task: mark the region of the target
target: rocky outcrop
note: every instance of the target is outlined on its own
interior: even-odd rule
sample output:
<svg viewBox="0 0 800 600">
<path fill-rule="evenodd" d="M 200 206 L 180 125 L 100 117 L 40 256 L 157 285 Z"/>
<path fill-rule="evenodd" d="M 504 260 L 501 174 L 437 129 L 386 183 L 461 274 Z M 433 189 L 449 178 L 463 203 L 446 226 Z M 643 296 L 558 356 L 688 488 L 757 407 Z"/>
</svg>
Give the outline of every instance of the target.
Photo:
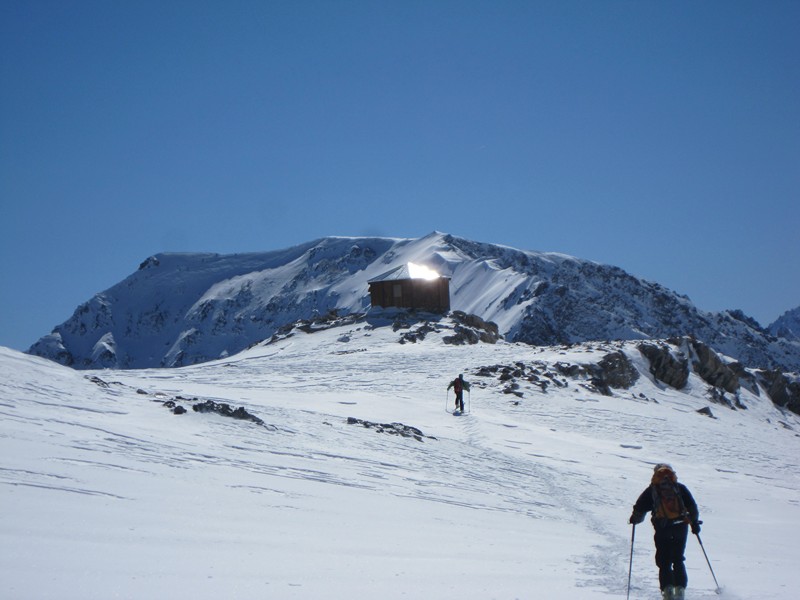
<svg viewBox="0 0 800 600">
<path fill-rule="evenodd" d="M 755 374 L 747 369 L 746 366 L 739 362 L 734 362 L 727 365 L 728 368 L 733 371 L 739 381 L 739 385 L 757 396 L 760 396 L 760 390 L 758 380 Z"/>
<path fill-rule="evenodd" d="M 529 365 L 521 361 L 508 365 L 502 365 L 498 364 L 480 367 L 475 373 L 476 376 L 484 378 L 495 378 L 504 385 L 502 393 L 511 394 L 520 398 L 524 397 L 524 392 L 520 391 L 521 383 L 526 383 L 537 387 L 539 392 L 546 393 L 551 384 L 557 387 L 567 387 L 568 384 L 562 373 L 565 363 L 558 363 L 551 366 L 544 362 L 536 362 Z M 585 370 L 581 371 L 585 376 Z"/>
<path fill-rule="evenodd" d="M 605 389 L 609 388 L 618 389 L 629 389 L 639 378 L 639 373 L 635 367 L 623 352 L 617 351 L 605 355 L 592 370 L 594 377 L 592 382 L 599 387 Z"/>
<path fill-rule="evenodd" d="M 597 363 L 583 363 L 560 360 L 555 362 L 539 361 L 481 366 L 472 375 L 482 378 L 494 378 L 502 387 L 501 391 L 520 399 L 534 386 L 536 392 L 547 393 L 550 386 L 564 388 L 572 385 L 612 397 L 615 390 L 625 390 L 634 386 L 642 374 L 629 353 L 634 347 L 647 359 L 650 373 L 656 380 L 679 390 L 686 388 L 691 374 L 695 374 L 706 383 L 705 398 L 712 403 L 735 410 L 744 410 L 748 408 L 742 401 L 742 387 L 757 396 L 766 394 L 776 405 L 800 415 L 800 375 L 773 371 L 747 369 L 739 362 L 730 362 L 696 339 L 686 337 L 654 342 L 605 344 L 591 349 L 602 349 L 607 352 Z M 699 413 L 714 417 L 708 409 Z M 577 348 L 564 346 L 564 350 Z M 515 399 L 514 404 L 521 403 Z"/>
<path fill-rule="evenodd" d="M 703 343 L 693 338 L 687 337 L 672 339 L 663 344 L 643 343 L 638 345 L 639 351 L 649 360 L 651 373 L 655 379 L 677 389 L 683 389 L 688 382 L 689 374 L 693 371 L 710 386 L 708 396 L 711 401 L 734 408 L 746 408 L 740 402 L 736 393 L 740 387 L 739 375 L 736 370 L 724 362 L 717 353 Z M 730 399 L 725 393 L 733 395 Z M 691 356 L 691 361 L 687 356 Z"/>
<path fill-rule="evenodd" d="M 687 385 L 689 374 L 689 362 L 687 358 L 681 354 L 675 355 L 669 346 L 665 345 L 657 345 L 653 343 L 643 343 L 638 346 L 639 351 L 646 357 L 650 364 L 650 372 L 656 380 L 660 381 L 678 390 L 682 389 Z"/>
<path fill-rule="evenodd" d="M 427 335 L 441 330 L 431 323 L 425 322 L 416 327 L 402 333 L 400 337 L 399 342 L 403 344 L 408 342 L 412 343 L 416 343 L 424 340 Z"/>
<path fill-rule="evenodd" d="M 770 371 L 758 371 L 756 376 L 761 384 L 767 392 L 774 404 L 780 407 L 784 407 L 793 412 L 800 415 L 800 378 L 787 376 L 787 375 L 776 370 Z"/>
<path fill-rule="evenodd" d="M 494 344 L 501 339 L 498 329 L 498 327 L 495 323 L 486 321 L 474 314 L 468 314 L 461 311 L 452 311 L 451 316 L 456 323 L 453 335 L 444 337 L 443 341 L 448 344 L 458 345 L 469 344 L 476 344 L 480 342 Z"/>
<path fill-rule="evenodd" d="M 744 387 L 758 396 L 762 388 L 775 405 L 785 408 L 800 415 L 800 377 L 775 370 L 761 370 L 753 372 L 738 362 L 727 363 L 723 358 L 707 345 L 693 338 L 670 339 L 666 344 L 642 343 L 637 347 L 650 363 L 650 372 L 656 379 L 677 389 L 683 389 L 688 381 L 690 370 L 694 372 L 709 385 L 707 396 L 710 401 L 735 409 L 746 409 L 739 396 L 739 390 Z M 685 358 L 687 354 L 691 356 L 691 360 Z"/>
<path fill-rule="evenodd" d="M 192 407 L 195 412 L 206 413 L 215 413 L 227 417 L 240 420 L 244 420 L 253 422 L 259 425 L 265 425 L 261 419 L 250 413 L 243 407 L 239 407 L 234 410 L 228 403 L 218 403 L 211 400 L 206 401 L 194 404 Z"/>
<path fill-rule="evenodd" d="M 724 406 L 733 410 L 742 409 L 747 409 L 747 406 L 743 404 L 739 395 L 740 394 L 728 394 L 724 389 L 717 387 L 709 386 L 706 391 L 706 397 L 711 401 L 717 404 Z"/>
<path fill-rule="evenodd" d="M 187 409 L 180 402 L 192 403 L 192 410 L 199 413 L 212 413 L 239 420 L 249 421 L 262 426 L 268 427 L 262 419 L 250 413 L 243 407 L 233 408 L 228 403 L 218 403 L 211 400 L 199 402 L 197 398 L 186 398 L 182 396 L 178 396 L 163 401 L 159 393 L 156 401 L 160 401 L 162 405 L 176 415 L 181 415 L 187 413 Z M 142 389 L 136 393 L 146 393 Z"/>
<path fill-rule="evenodd" d="M 551 364 L 539 361 L 528 364 L 521 361 L 510 365 L 493 365 L 480 367 L 474 374 L 479 377 L 493 377 L 504 384 L 503 393 L 513 395 L 519 398 L 525 397 L 521 386 L 530 384 L 536 386 L 540 392 L 546 393 L 550 386 L 564 388 L 570 385 L 570 380 L 583 387 L 609 396 L 613 395 L 613 389 L 628 389 L 640 378 L 637 369 L 622 351 L 607 353 L 598 363 L 580 364 L 562 361 Z"/>
<path fill-rule="evenodd" d="M 181 415 L 187 412 L 186 408 L 175 400 L 168 400 L 163 402 L 163 406 L 171 411 L 174 415 Z"/>
<path fill-rule="evenodd" d="M 399 423 L 377 423 L 363 420 L 352 417 L 348 417 L 347 422 L 350 425 L 358 425 L 368 429 L 372 429 L 379 433 L 385 433 L 407 438 L 413 438 L 422 443 L 425 439 L 435 440 L 435 437 L 425 435 L 422 431 L 417 428 Z"/>
<path fill-rule="evenodd" d="M 696 340 L 690 340 L 689 343 L 693 351 L 692 367 L 695 372 L 705 381 L 715 388 L 720 388 L 731 394 L 735 393 L 740 388 L 739 379 L 735 371 L 726 365 L 714 351 L 704 344 Z"/>
<path fill-rule="evenodd" d="M 441 338 L 444 343 L 452 345 L 468 345 L 480 343 L 496 344 L 501 338 L 495 323 L 485 321 L 476 315 L 455 311 L 449 314 L 447 318 L 436 317 L 430 313 L 422 311 L 402 309 L 391 309 L 388 313 L 384 310 L 383 315 L 388 314 L 392 315 L 391 324 L 393 331 L 402 331 L 398 341 L 403 344 L 421 342 L 431 333 L 453 332 Z M 386 325 L 377 317 L 373 315 L 366 318 L 374 326 Z"/>
</svg>

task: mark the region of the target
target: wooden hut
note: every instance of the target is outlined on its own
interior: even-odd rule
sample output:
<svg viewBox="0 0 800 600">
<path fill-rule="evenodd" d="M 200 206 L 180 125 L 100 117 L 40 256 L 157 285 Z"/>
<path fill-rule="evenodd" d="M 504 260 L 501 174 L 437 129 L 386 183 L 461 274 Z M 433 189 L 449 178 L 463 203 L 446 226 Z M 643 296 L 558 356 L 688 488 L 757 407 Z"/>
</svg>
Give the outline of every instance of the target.
<svg viewBox="0 0 800 600">
<path fill-rule="evenodd" d="M 373 279 L 368 282 L 371 301 L 372 306 L 416 309 L 438 313 L 447 313 L 450 309 L 449 284 L 449 277 L 441 276 L 430 279 L 426 278 L 412 277 L 409 266 L 405 263 Z"/>
</svg>

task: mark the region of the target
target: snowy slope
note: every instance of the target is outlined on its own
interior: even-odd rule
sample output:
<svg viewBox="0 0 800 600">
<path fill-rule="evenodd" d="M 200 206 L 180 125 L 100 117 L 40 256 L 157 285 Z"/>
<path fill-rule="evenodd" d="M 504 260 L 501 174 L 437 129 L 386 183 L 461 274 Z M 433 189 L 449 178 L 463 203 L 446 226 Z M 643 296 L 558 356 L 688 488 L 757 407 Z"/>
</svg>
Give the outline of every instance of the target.
<svg viewBox="0 0 800 600">
<path fill-rule="evenodd" d="M 286 324 L 335 310 L 344 315 L 369 310 L 368 281 L 392 268 L 410 262 L 426 265 L 451 278 L 451 307 L 496 323 L 507 340 L 546 345 L 601 339 L 640 339 L 692 335 L 749 366 L 800 371 L 800 343 L 769 336 L 755 323 L 736 312 L 708 313 L 697 310 L 689 300 L 659 285 L 633 277 L 620 269 L 560 254 L 524 251 L 497 245 L 479 243 L 436 232 L 418 239 L 356 238 L 326 238 L 282 251 L 224 256 L 208 254 L 161 254 L 147 259 L 135 273 L 79 307 L 70 319 L 33 345 L 29 352 L 77 368 L 136 368 L 189 365 L 234 354 L 269 337 Z"/>
<path fill-rule="evenodd" d="M 705 522 L 702 537 L 727 599 L 790 600 L 800 585 L 794 557 L 800 526 L 799 417 L 778 410 L 761 390 L 742 388 L 737 397 L 746 410 L 708 403 L 709 386 L 694 373 L 680 392 L 652 378 L 649 363 L 631 342 L 540 348 L 508 343 L 454 346 L 442 343 L 453 327 L 446 319 L 424 330 L 400 330 L 363 320 L 309 333 L 300 331 L 219 361 L 177 369 L 75 371 L 35 357 L 0 348 L 0 479 L 3 507 L 0 513 L 0 563 L 5 597 L 18 599 L 193 598 L 292 598 L 590 599 L 625 598 L 631 530 L 626 522 L 631 505 L 648 482 L 654 462 L 669 461 L 696 496 Z M 632 386 L 603 396 L 582 369 L 612 352 L 622 352 L 639 374 Z M 649 524 L 636 527 L 632 598 L 658 599 Z M 714 584 L 695 539 L 686 547 L 691 599 L 715 599 Z M 447 382 L 461 371 L 472 384 L 469 415 L 454 417 L 446 412 Z M 243 407 L 264 424 L 193 411 L 191 406 L 208 400 Z M 364 426 L 360 423 L 400 423 L 418 429 L 419 440 Z M 421 332 L 416 342 L 397 343 L 409 331 Z M 184 415 L 173 414 L 164 401 L 189 409 Z M 714 419 L 696 412 L 710 406 Z"/>
</svg>

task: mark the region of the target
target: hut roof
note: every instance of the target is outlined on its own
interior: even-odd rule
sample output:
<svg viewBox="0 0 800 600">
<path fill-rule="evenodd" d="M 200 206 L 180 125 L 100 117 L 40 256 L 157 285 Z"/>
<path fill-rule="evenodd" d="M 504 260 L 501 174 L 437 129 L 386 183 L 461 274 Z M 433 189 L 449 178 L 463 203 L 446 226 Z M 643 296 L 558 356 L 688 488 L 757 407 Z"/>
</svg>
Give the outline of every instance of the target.
<svg viewBox="0 0 800 600">
<path fill-rule="evenodd" d="M 368 283 L 374 283 L 384 281 L 412 279 L 407 264 L 402 264 L 368 281 Z"/>
<path fill-rule="evenodd" d="M 404 280 L 417 279 L 420 277 L 413 277 L 411 274 L 408 263 L 404 263 L 368 281 L 369 284 L 387 281 L 395 281 Z M 440 275 L 439 278 L 449 279 L 449 277 Z"/>
</svg>

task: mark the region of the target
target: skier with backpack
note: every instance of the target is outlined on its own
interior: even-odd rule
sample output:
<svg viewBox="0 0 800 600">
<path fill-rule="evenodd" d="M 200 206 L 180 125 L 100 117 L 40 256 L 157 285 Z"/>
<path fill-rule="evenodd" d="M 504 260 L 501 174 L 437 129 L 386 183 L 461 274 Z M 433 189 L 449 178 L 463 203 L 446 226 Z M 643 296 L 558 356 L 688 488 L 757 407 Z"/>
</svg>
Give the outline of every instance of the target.
<svg viewBox="0 0 800 600">
<path fill-rule="evenodd" d="M 656 550 L 655 561 L 659 569 L 659 581 L 663 600 L 683 600 L 688 580 L 684 562 L 684 554 L 690 525 L 693 534 L 700 534 L 700 525 L 698 507 L 688 488 L 677 481 L 677 477 L 672 467 L 666 464 L 659 464 L 655 466 L 650 485 L 644 490 L 635 503 L 629 522 L 634 526 L 644 520 L 645 513 L 652 512 L 651 519 L 655 532 L 654 538 Z"/>
<path fill-rule="evenodd" d="M 463 379 L 463 374 L 459 374 L 457 378 L 450 382 L 447 388 L 448 392 L 453 387 L 455 394 L 455 411 L 464 412 L 463 391 L 465 390 L 469 391 L 470 387 L 469 383 Z"/>
</svg>

